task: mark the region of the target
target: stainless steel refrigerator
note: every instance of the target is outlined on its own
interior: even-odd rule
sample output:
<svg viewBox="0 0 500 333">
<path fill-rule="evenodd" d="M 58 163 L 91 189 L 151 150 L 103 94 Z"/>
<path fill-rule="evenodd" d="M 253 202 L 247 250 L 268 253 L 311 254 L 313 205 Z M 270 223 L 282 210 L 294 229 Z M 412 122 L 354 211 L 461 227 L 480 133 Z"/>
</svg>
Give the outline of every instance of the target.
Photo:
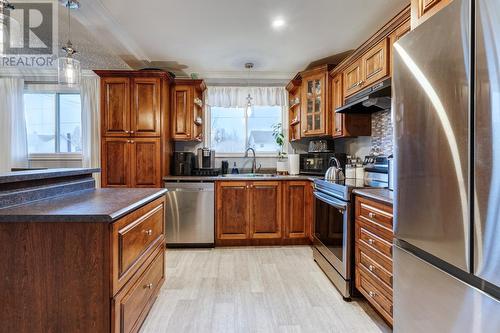
<svg viewBox="0 0 500 333">
<path fill-rule="evenodd" d="M 394 331 L 402 332 L 500 332 L 500 0 L 453 0 L 449 5 L 405 36 L 395 44 L 393 79 L 393 120 L 395 128 L 395 188 L 394 293 Z"/>
</svg>

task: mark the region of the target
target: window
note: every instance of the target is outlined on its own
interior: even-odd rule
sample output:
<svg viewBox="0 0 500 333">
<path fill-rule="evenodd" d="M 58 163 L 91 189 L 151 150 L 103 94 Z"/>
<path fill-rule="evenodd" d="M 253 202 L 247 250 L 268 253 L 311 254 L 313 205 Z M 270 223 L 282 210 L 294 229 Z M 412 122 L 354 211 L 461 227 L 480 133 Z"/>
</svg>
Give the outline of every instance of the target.
<svg viewBox="0 0 500 333">
<path fill-rule="evenodd" d="M 73 153 L 81 153 L 81 108 L 80 95 L 76 93 L 40 93 L 26 92 L 24 95 L 24 108 L 25 112 L 28 141 L 28 150 L 29 154 Z"/>
<path fill-rule="evenodd" d="M 279 151 L 279 147 L 276 143 L 272 135 L 272 126 L 278 123 L 282 122 L 282 110 L 280 106 L 253 106 L 250 112 L 243 108 L 211 107 L 210 111 L 211 125 L 211 146 L 217 153 L 228 154 L 243 154 L 248 147 L 254 148 L 257 153 L 270 154 L 274 154 Z"/>
</svg>

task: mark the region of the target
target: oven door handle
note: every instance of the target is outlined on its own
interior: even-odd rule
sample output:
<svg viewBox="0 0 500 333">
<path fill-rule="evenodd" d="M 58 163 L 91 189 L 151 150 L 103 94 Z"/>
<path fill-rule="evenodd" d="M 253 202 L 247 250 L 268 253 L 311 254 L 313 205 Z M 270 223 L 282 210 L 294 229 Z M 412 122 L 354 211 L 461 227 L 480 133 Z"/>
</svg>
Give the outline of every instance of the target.
<svg viewBox="0 0 500 333">
<path fill-rule="evenodd" d="M 330 196 L 320 193 L 322 192 L 314 191 L 313 193 L 316 198 L 344 212 L 347 208 L 347 203 L 345 203 Z"/>
</svg>

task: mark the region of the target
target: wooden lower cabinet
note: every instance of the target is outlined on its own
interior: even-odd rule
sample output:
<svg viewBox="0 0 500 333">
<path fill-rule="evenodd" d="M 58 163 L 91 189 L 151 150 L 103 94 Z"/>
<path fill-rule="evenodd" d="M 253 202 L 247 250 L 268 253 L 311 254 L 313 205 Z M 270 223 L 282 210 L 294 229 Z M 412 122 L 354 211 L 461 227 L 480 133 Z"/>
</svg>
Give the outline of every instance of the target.
<svg viewBox="0 0 500 333">
<path fill-rule="evenodd" d="M 107 137 L 102 139 L 102 160 L 103 158 L 101 177 L 103 187 L 161 187 L 161 147 L 160 138 L 121 138 Z"/>
<path fill-rule="evenodd" d="M 281 193 L 282 189 L 281 182 L 265 181 L 260 182 L 253 182 L 249 184 L 250 232 L 250 239 L 281 239 L 282 235 L 282 217 L 281 219 L 282 195 Z"/>
<path fill-rule="evenodd" d="M 312 187 L 310 181 L 277 181 L 218 181 L 216 187 L 216 245 L 221 246 L 254 245 L 310 244 L 312 213 Z"/>
<path fill-rule="evenodd" d="M 144 205 L 113 222 L 50 222 L 0 223 L 0 251 L 11 254 L 0 257 L 0 270 L 2 274 L 0 281 L 0 296 L 2 307 L 0 314 L 1 332 L 121 332 L 126 333 L 138 331 L 156 298 L 165 278 L 165 252 L 164 221 L 165 197 L 163 196 Z"/>
<path fill-rule="evenodd" d="M 355 284 L 358 291 L 366 297 L 366 298 L 388 323 L 393 324 L 393 273 L 392 250 L 393 228 L 393 213 L 392 206 L 376 201 L 362 197 L 356 195 L 355 204 Z"/>
<path fill-rule="evenodd" d="M 310 237 L 311 233 L 311 228 L 313 216 L 313 210 L 312 183 L 309 181 L 288 181 L 284 183 L 284 197 L 283 206 L 285 226 L 285 238 L 292 239 L 306 239 Z"/>
<path fill-rule="evenodd" d="M 249 194 L 247 190 L 248 186 L 247 182 L 231 182 L 217 182 L 216 187 L 216 222 L 216 237 L 218 242 L 226 240 L 245 240 L 249 238 L 249 217 L 248 200 Z"/>
</svg>

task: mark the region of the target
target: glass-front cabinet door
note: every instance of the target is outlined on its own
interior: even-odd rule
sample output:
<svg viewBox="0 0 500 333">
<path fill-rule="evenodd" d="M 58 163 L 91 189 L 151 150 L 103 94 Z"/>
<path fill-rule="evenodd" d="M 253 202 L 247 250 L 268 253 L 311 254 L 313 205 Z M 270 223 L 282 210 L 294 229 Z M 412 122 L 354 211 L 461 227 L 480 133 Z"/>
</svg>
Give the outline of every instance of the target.
<svg viewBox="0 0 500 333">
<path fill-rule="evenodd" d="M 325 74 L 320 74 L 305 78 L 304 77 L 303 83 L 305 86 L 303 100 L 305 104 L 302 110 L 302 132 L 303 136 L 314 136 L 327 134 L 325 132 L 325 93 L 326 89 L 325 84 Z"/>
</svg>

